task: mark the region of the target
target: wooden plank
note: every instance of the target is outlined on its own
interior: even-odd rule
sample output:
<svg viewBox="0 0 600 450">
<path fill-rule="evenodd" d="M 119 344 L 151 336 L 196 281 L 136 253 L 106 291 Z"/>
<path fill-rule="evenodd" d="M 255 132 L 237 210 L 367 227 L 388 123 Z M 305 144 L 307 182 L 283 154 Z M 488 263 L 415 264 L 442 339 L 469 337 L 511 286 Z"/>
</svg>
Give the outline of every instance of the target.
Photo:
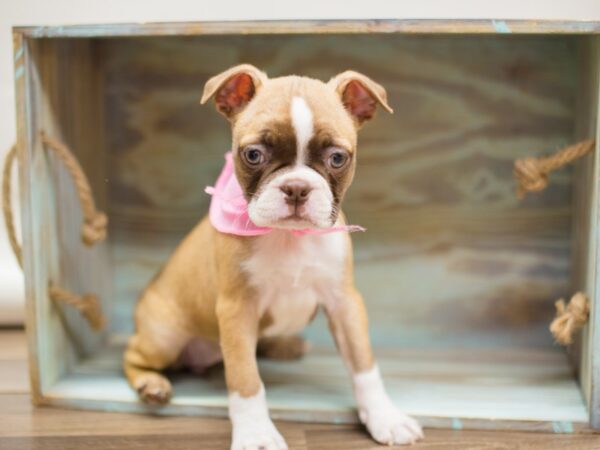
<svg viewBox="0 0 600 450">
<path fill-rule="evenodd" d="M 77 436 L 24 438 L 4 438 L 0 445 L 5 444 L 8 450 L 30 450 L 32 445 L 47 450 L 79 450 L 89 445 L 93 448 L 128 449 L 139 447 L 149 450 L 160 450 L 167 447 L 171 450 L 208 449 L 228 448 L 230 441 L 226 431 L 201 434 L 190 429 L 186 434 L 167 436 L 150 433 L 142 435 L 126 435 Z M 509 448 L 515 450 L 560 450 L 566 447 L 573 450 L 597 450 L 598 436 L 563 436 L 556 438 L 528 433 L 501 433 L 478 432 L 460 433 L 436 430 L 427 435 L 427 440 L 412 447 L 421 450 L 436 450 L 440 448 L 447 450 L 455 450 L 491 448 Z M 298 424 L 293 427 L 283 427 L 283 434 L 291 448 L 295 450 L 336 450 L 342 448 L 350 450 L 377 450 L 382 448 L 367 436 L 362 428 L 340 426 L 306 432 L 306 440 L 302 432 L 297 439 L 290 438 L 291 431 L 302 427 Z"/>
<path fill-rule="evenodd" d="M 258 36 L 187 37 L 105 40 L 100 45 L 106 64 L 111 234 L 113 241 L 114 291 L 113 332 L 130 333 L 133 305 L 139 293 L 179 241 L 207 209 L 210 198 L 202 190 L 214 182 L 231 141 L 227 124 L 211 107 L 196 104 L 204 81 L 214 74 L 245 59 L 265 69 L 271 77 L 294 73 L 325 79 L 352 66 L 385 85 L 396 115 L 381 114 L 360 133 L 358 171 L 343 208 L 352 222 L 367 227 L 368 232 L 354 235 L 357 277 L 368 303 L 373 337 L 377 345 L 468 346 L 474 341 L 483 346 L 553 346 L 547 327 L 553 313 L 553 300 L 569 293 L 570 193 L 571 174 L 569 168 L 554 175 L 549 190 L 519 203 L 515 197 L 512 164 L 515 158 L 543 154 L 573 141 L 577 72 L 576 55 L 579 39 L 559 37 L 454 37 L 369 35 L 363 36 Z M 310 329 L 310 337 L 322 342 L 329 338 L 325 326 Z"/>
<path fill-rule="evenodd" d="M 542 34 L 594 34 L 600 32 L 600 23 L 591 21 L 495 20 L 451 20 L 405 19 L 403 20 L 349 20 L 249 21 L 150 23 L 80 25 L 24 27 L 15 27 L 16 30 L 28 37 L 35 38 L 60 37 L 105 37 L 150 36 L 217 35 L 242 34 L 307 34 L 311 33 L 324 34 L 396 33 L 415 34 Z"/>
<path fill-rule="evenodd" d="M 466 428 L 513 429 L 572 432 L 586 427 L 587 412 L 565 356 L 559 349 L 538 351 L 477 351 L 380 349 L 376 352 L 388 391 L 396 403 L 409 413 L 419 417 L 425 426 L 450 428 L 459 426 Z M 122 351 L 121 346 L 108 349 L 77 367 L 76 371 L 61 380 L 48 391 L 44 403 L 114 411 L 129 411 L 162 414 L 203 415 L 222 416 L 226 415 L 227 397 L 222 371 L 217 368 L 207 377 L 173 373 L 174 395 L 170 404 L 162 408 L 148 407 L 140 403 L 122 375 L 120 364 Z M 357 421 L 348 375 L 337 352 L 329 348 L 316 347 L 303 360 L 291 362 L 260 361 L 261 374 L 267 388 L 269 402 L 273 416 L 281 419 L 314 422 L 353 423 Z"/>
<path fill-rule="evenodd" d="M 598 225 L 597 208 L 600 170 L 597 163 L 598 146 L 595 152 L 579 161 L 575 164 L 573 195 L 574 208 L 573 221 L 572 287 L 572 292 L 583 291 L 591 300 L 591 313 L 589 326 L 584 327 L 571 350 L 579 376 L 581 387 L 589 409 L 592 426 L 600 428 L 600 411 L 594 387 L 600 370 L 594 368 L 594 355 L 596 351 L 594 342 L 598 342 L 596 335 L 598 328 L 596 320 L 596 306 L 599 299 L 597 286 L 598 244 L 597 235 Z M 580 58 L 581 62 L 580 83 L 581 89 L 578 102 L 578 119 L 576 125 L 576 140 L 594 138 L 598 141 L 598 108 L 600 104 L 599 90 L 600 78 L 600 46 L 597 38 L 590 38 L 581 49 Z"/>
<path fill-rule="evenodd" d="M 33 142 L 31 121 L 35 120 L 31 113 L 30 95 L 29 91 L 30 81 L 32 75 L 30 49 L 21 32 L 15 32 L 13 36 L 15 71 L 16 116 L 17 126 L 17 144 L 19 160 L 20 201 L 21 209 L 23 269 L 25 280 L 26 311 L 25 318 L 26 326 L 28 330 L 29 364 L 29 371 L 32 400 L 37 403 L 41 397 L 41 386 L 42 382 L 39 365 L 40 357 L 38 351 L 41 332 L 38 322 L 38 305 L 37 300 L 41 298 L 38 287 L 34 285 L 36 265 L 34 256 L 36 252 L 34 247 L 38 239 L 34 235 L 33 222 L 35 213 L 34 202 L 36 195 L 30 188 L 33 174 L 32 156 Z"/>
<path fill-rule="evenodd" d="M 51 152 L 42 148 L 39 134 L 41 130 L 71 146 L 86 172 L 91 173 L 90 180 L 93 190 L 101 193 L 105 183 L 102 160 L 102 112 L 98 103 L 102 94 L 90 41 L 26 40 L 16 51 L 25 48 L 24 78 L 26 82 L 18 102 L 25 112 L 19 116 L 19 128 L 24 137 L 18 140 L 21 150 L 24 259 L 27 290 L 27 325 L 32 337 L 30 342 L 32 379 L 36 401 L 44 389 L 56 381 L 80 356 L 92 350 L 100 341 L 77 311 L 52 303 L 46 290 L 50 281 L 79 293 L 91 290 L 106 299 L 103 289 L 107 284 L 104 271 L 98 261 L 106 262 L 107 244 L 101 244 L 93 250 L 84 249 L 80 239 L 81 214 L 73 182 L 62 164 Z"/>
<path fill-rule="evenodd" d="M 596 37 L 592 41 L 592 64 L 591 68 L 595 82 L 594 89 L 590 93 L 595 102 L 595 107 L 590 119 L 595 121 L 595 131 L 596 146 L 594 154 L 595 162 L 590 178 L 589 188 L 591 192 L 590 214 L 591 218 L 590 241 L 588 252 L 590 264 L 587 272 L 594 281 L 591 282 L 593 287 L 591 302 L 589 326 L 587 330 L 587 350 L 584 345 L 584 350 L 589 355 L 588 372 L 590 377 L 589 384 L 589 400 L 591 425 L 595 428 L 600 428 L 600 313 L 599 309 L 600 301 L 600 293 L 597 287 L 599 282 L 600 272 L 599 264 L 600 258 L 600 244 L 598 240 L 598 233 L 600 225 L 600 211 L 598 206 L 600 187 L 600 164 L 598 164 L 598 156 L 600 152 L 600 38 Z M 594 128 L 590 128 L 593 133 Z"/>
<path fill-rule="evenodd" d="M 142 448 L 149 450 L 172 449 L 206 449 L 227 448 L 230 444 L 230 426 L 228 420 L 218 419 L 175 417 L 156 417 L 145 415 L 109 414 L 86 411 L 74 411 L 44 408 L 30 409 L 27 396 L 2 396 L 3 405 L 12 405 L 10 409 L 0 407 L 0 448 L 14 450 L 36 448 L 51 450 L 79 450 L 87 447 L 119 450 Z M 574 450 L 596 450 L 600 436 L 591 434 L 557 435 L 537 433 L 426 429 L 426 439 L 413 447 L 420 450 L 451 450 L 505 448 L 520 450 L 558 450 L 566 448 Z M 369 438 L 364 428 L 353 425 L 331 425 L 296 423 L 276 421 L 277 426 L 291 448 L 295 450 L 355 449 L 374 450 L 382 448 Z"/>
<path fill-rule="evenodd" d="M 541 450 L 584 449 L 592 450 L 598 447 L 600 438 L 594 435 L 562 436 L 555 436 L 551 437 L 541 434 L 516 432 L 512 433 L 492 433 L 483 431 L 466 433 L 453 431 L 428 430 L 424 441 L 410 447 L 419 450 L 431 449 L 457 450 L 474 449 L 511 449 L 516 450 L 537 449 Z M 377 450 L 381 448 L 367 438 L 361 428 L 336 428 L 334 429 L 309 430 L 306 434 L 307 445 L 308 449 L 331 450 L 342 448 L 350 450 Z M 340 436 L 343 430 L 344 437 Z"/>
<path fill-rule="evenodd" d="M 125 414 L 55 408 L 33 407 L 27 394 L 11 394 L 1 393 L 0 398 L 0 448 L 9 450 L 36 448 L 68 450 L 78 450 L 84 447 L 120 449 L 142 448 L 146 449 L 183 448 L 207 449 L 226 448 L 230 442 L 230 425 L 227 419 L 204 418 L 180 416 L 176 417 L 159 417 L 147 414 Z M 459 423 L 455 421 L 453 430 L 426 429 L 426 440 L 418 444 L 417 449 L 450 449 L 480 448 L 485 443 L 499 447 L 515 449 L 536 449 L 543 450 L 557 448 L 584 449 L 597 449 L 600 435 L 586 434 L 554 434 L 457 430 Z M 327 425 L 315 423 L 297 423 L 276 421 L 277 427 L 282 432 L 291 448 L 298 449 L 308 448 L 318 450 L 330 448 L 381 448 L 369 438 L 363 427 L 352 425 Z M 0 331 L 0 362 L 14 357 L 21 362 L 27 360 L 24 349 L 25 337 L 23 333 Z M 25 372 L 18 374 L 14 364 L 6 377 L 4 371 L 1 380 L 13 383 L 23 378 Z"/>
</svg>

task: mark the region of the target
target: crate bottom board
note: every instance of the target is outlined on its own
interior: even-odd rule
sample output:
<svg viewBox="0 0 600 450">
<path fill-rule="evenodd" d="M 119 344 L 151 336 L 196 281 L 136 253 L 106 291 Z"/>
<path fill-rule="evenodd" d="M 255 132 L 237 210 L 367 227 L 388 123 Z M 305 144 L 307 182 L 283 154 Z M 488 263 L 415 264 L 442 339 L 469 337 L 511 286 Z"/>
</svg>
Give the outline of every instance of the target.
<svg viewBox="0 0 600 450">
<path fill-rule="evenodd" d="M 575 377 L 563 351 L 557 348 L 540 350 L 443 351 L 437 350 L 382 350 L 376 352 L 387 388 L 395 403 L 407 412 L 419 418 L 426 427 L 535 430 L 554 432 L 572 432 L 587 428 L 588 413 Z M 169 406 L 151 407 L 140 403 L 121 372 L 120 366 L 122 346 L 110 346 L 82 363 L 43 394 L 42 403 L 82 408 L 157 414 L 226 416 L 227 396 L 221 368 L 216 368 L 207 376 L 178 373 L 169 374 L 175 392 Z M 260 367 L 273 417 L 286 420 L 342 423 L 357 422 L 349 378 L 339 357 L 332 348 L 316 348 L 301 360 L 289 362 L 261 360 Z"/>
</svg>

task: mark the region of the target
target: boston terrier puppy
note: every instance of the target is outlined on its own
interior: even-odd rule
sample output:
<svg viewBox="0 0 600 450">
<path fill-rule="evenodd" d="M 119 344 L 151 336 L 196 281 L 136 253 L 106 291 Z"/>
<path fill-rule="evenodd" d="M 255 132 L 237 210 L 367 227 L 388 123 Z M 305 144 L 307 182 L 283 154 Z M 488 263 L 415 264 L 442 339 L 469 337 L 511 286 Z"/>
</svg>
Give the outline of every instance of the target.
<svg viewBox="0 0 600 450">
<path fill-rule="evenodd" d="M 332 334 L 350 373 L 360 418 L 376 441 L 385 444 L 411 444 L 424 436 L 417 422 L 399 410 L 387 395 L 370 344 L 364 300 L 354 284 L 352 247 L 349 232 L 362 229 L 346 224 L 340 206 L 354 175 L 357 162 L 357 130 L 373 116 L 378 105 L 391 113 L 384 88 L 363 74 L 346 70 L 327 82 L 293 75 L 271 79 L 255 67 L 244 63 L 215 76 L 206 82 L 201 102 L 214 98 L 216 107 L 231 123 L 232 146 L 216 185 L 206 191 L 213 195 L 209 213 L 184 239 L 160 273 L 148 284 L 135 310 L 136 333 L 130 338 L 124 357 L 124 369 L 130 383 L 145 403 L 166 403 L 171 395 L 171 384 L 159 371 L 184 363 L 199 372 L 222 359 L 229 393 L 229 414 L 233 427 L 231 449 L 287 450 L 287 444 L 270 419 L 264 388 L 257 365 L 257 352 L 267 357 L 290 358 L 302 356 L 306 345 L 297 335 L 314 317 L 320 306 L 326 314 Z"/>
</svg>

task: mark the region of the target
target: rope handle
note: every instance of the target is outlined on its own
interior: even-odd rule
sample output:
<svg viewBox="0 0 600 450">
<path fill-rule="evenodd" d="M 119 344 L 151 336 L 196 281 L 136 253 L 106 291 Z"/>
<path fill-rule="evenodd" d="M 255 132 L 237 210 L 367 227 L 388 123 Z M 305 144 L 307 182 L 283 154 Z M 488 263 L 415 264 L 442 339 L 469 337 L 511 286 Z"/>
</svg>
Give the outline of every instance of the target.
<svg viewBox="0 0 600 450">
<path fill-rule="evenodd" d="M 570 163 L 592 151 L 595 146 L 595 140 L 585 140 L 562 149 L 554 154 L 549 156 L 537 158 L 529 157 L 522 159 L 516 160 L 514 164 L 514 175 L 518 184 L 517 191 L 517 197 L 522 200 L 528 192 L 539 192 L 546 188 L 549 182 L 548 174 Z"/>
<path fill-rule="evenodd" d="M 79 199 L 84 219 L 81 229 L 81 239 L 86 246 L 90 247 L 106 238 L 106 230 L 108 221 L 106 215 L 96 209 L 90 185 L 84 172 L 74 155 L 67 146 L 48 136 L 42 130 L 41 138 L 44 148 L 51 149 L 60 159 L 72 177 Z M 81 296 L 59 287 L 50 282 L 48 292 L 50 298 L 54 301 L 70 305 L 78 309 L 94 330 L 101 330 L 105 325 L 106 321 L 101 309 L 100 301 L 95 294 L 85 294 Z M 22 250 L 17 238 L 14 223 L 11 195 L 11 173 L 17 154 L 17 146 L 13 144 L 5 159 L 3 169 L 2 195 L 3 199 L 3 213 L 10 245 L 19 264 L 23 268 Z"/>
<path fill-rule="evenodd" d="M 563 345 L 568 345 L 572 343 L 574 333 L 580 328 L 587 323 L 590 311 L 590 304 L 586 295 L 581 292 L 577 292 L 571 299 L 567 305 L 562 298 L 555 302 L 556 312 L 556 316 L 550 326 L 550 330 L 557 342 Z"/>
<path fill-rule="evenodd" d="M 106 238 L 106 230 L 108 221 L 106 215 L 96 209 L 94 200 L 89 182 L 85 174 L 78 161 L 68 147 L 56 140 L 48 136 L 42 130 L 41 135 L 42 144 L 46 147 L 51 149 L 61 160 L 71 175 L 78 194 L 84 219 L 81 229 L 82 242 L 89 247 L 93 246 L 96 243 L 102 241 Z"/>
</svg>

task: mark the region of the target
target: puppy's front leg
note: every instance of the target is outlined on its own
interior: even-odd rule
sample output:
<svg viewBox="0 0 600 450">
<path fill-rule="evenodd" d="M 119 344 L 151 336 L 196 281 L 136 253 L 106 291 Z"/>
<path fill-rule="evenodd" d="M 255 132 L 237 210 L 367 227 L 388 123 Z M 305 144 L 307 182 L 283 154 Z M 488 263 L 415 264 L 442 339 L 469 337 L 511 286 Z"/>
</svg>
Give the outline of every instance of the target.
<svg viewBox="0 0 600 450">
<path fill-rule="evenodd" d="M 336 344 L 352 375 L 354 392 L 357 403 L 360 421 L 365 425 L 374 439 L 380 443 L 389 445 L 398 444 L 410 444 L 424 437 L 423 433 L 418 423 L 413 419 L 399 410 L 392 402 L 385 390 L 379 371 L 373 357 L 368 332 L 368 320 L 362 297 L 356 288 L 352 287 L 346 290 L 346 296 L 332 303 L 326 309 L 330 328 L 334 337 Z"/>
<path fill-rule="evenodd" d="M 260 378 L 256 358 L 256 350 L 258 333 L 259 319 L 255 304 L 245 299 L 220 297 L 217 304 L 217 311 L 219 326 L 220 341 L 224 364 L 226 381 L 229 393 L 229 415 L 233 426 L 231 450 L 287 450 L 287 446 L 283 438 L 273 424 L 269 416 L 264 387 Z"/>
</svg>

